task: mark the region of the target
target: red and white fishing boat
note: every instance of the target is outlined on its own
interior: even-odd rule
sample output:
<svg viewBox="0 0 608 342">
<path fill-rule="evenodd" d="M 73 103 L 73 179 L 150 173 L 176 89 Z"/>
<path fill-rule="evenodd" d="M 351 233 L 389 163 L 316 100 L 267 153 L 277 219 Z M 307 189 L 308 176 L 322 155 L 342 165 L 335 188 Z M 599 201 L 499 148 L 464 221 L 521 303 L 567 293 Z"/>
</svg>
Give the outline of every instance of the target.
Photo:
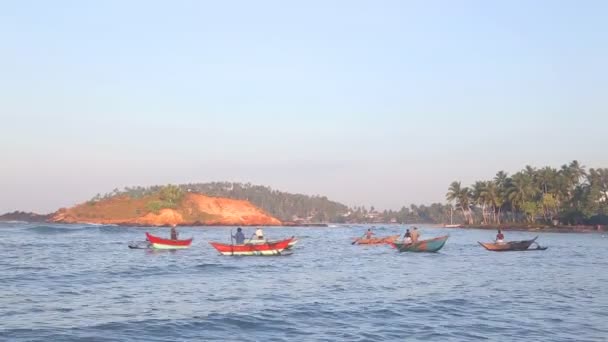
<svg viewBox="0 0 608 342">
<path fill-rule="evenodd" d="M 192 238 L 185 240 L 174 240 L 161 238 L 150 234 L 146 232 L 147 241 L 150 243 L 152 248 L 159 249 L 182 249 L 189 248 L 193 239 Z"/>
<path fill-rule="evenodd" d="M 258 244 L 273 243 L 277 243 L 283 241 L 281 240 L 271 240 L 261 239 L 263 240 L 255 239 L 246 239 L 244 243 L 245 244 Z M 286 249 L 290 249 L 294 247 L 298 242 L 300 240 L 296 239 L 298 238 L 292 237 L 291 241 Z"/>
<path fill-rule="evenodd" d="M 223 255 L 246 256 L 264 256 L 281 255 L 283 251 L 289 248 L 291 243 L 297 241 L 294 236 L 287 239 L 276 241 L 266 241 L 253 243 L 237 244 L 226 244 L 215 242 L 209 242 L 219 253 Z"/>
</svg>

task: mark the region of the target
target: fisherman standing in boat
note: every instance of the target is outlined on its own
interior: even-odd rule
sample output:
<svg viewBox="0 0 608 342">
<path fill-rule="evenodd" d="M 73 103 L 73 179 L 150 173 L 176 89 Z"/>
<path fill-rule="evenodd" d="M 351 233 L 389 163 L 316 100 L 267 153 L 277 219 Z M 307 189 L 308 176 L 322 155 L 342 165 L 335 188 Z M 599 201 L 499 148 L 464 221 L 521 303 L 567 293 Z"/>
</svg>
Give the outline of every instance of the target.
<svg viewBox="0 0 608 342">
<path fill-rule="evenodd" d="M 242 228 L 238 226 L 236 234 L 232 237 L 236 240 L 236 244 L 244 244 L 245 238 L 244 233 L 243 235 Z"/>
<path fill-rule="evenodd" d="M 412 232 L 411 233 L 411 241 L 413 242 L 417 242 L 419 238 L 420 234 L 419 235 L 418 228 L 416 227 L 414 227 Z"/>
<path fill-rule="evenodd" d="M 404 242 L 405 244 L 409 244 L 412 243 L 412 235 L 409 229 L 406 229 L 406 232 L 404 236 Z"/>
<path fill-rule="evenodd" d="M 504 236 L 501 230 L 499 229 L 498 228 L 498 232 L 496 236 L 496 240 L 495 242 L 499 244 L 503 244 L 504 242 Z"/>
<path fill-rule="evenodd" d="M 171 240 L 178 240 L 178 233 L 176 229 L 176 225 L 174 223 L 171 228 Z"/>
</svg>

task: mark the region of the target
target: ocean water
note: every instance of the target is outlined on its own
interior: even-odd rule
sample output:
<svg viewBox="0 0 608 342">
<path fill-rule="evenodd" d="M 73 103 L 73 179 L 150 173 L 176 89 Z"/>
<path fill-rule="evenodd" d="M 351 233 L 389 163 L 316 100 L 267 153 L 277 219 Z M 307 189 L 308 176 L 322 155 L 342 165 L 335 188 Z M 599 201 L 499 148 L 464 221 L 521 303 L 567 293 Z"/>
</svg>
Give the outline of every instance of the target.
<svg viewBox="0 0 608 342">
<path fill-rule="evenodd" d="M 490 231 L 430 228 L 422 226 L 422 238 L 450 234 L 450 238 L 440 253 L 399 253 L 386 246 L 352 246 L 350 238 L 360 236 L 367 227 L 309 228 L 268 228 L 264 230 L 269 239 L 296 235 L 300 240 L 292 255 L 277 257 L 220 257 L 208 241 L 229 241 L 230 227 L 180 228 L 181 237 L 194 236 L 192 249 L 175 251 L 130 250 L 126 244 L 132 240 L 143 240 L 145 231 L 168 236 L 168 229 L 78 225 L 0 223 L 0 340 L 5 341 L 413 341 L 608 341 L 608 237 L 601 234 L 575 234 L 507 232 L 507 240 L 526 239 L 539 235 L 539 243 L 550 247 L 545 251 L 500 253 L 487 252 L 476 242 L 492 240 L 494 233 Z M 403 233 L 404 226 L 377 227 L 376 234 Z"/>
</svg>

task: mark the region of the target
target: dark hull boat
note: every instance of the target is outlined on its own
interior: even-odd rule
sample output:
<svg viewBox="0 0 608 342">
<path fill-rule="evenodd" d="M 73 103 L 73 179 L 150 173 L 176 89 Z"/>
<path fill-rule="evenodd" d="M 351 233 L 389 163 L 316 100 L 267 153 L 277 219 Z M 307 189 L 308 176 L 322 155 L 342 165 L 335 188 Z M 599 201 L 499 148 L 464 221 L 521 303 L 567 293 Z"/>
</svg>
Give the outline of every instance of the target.
<svg viewBox="0 0 608 342">
<path fill-rule="evenodd" d="M 487 243 L 477 242 L 486 249 L 490 251 L 502 252 L 503 251 L 527 251 L 546 250 L 548 247 L 542 247 L 535 241 L 538 237 L 537 235 L 534 239 L 528 240 L 515 241 L 500 243 Z M 535 248 L 530 248 L 533 244 L 537 244 Z"/>
<path fill-rule="evenodd" d="M 423 240 L 407 244 L 402 242 L 394 242 L 393 245 L 401 252 L 436 252 L 442 248 L 445 244 L 449 236 L 450 235 L 443 236 L 425 240 Z"/>
</svg>

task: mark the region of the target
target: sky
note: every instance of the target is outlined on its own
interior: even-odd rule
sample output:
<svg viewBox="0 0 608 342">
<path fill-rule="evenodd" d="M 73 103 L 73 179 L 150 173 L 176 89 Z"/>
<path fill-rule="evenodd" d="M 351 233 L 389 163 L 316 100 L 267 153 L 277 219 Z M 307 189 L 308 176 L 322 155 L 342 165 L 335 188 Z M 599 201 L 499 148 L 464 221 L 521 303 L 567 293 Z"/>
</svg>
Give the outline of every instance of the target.
<svg viewBox="0 0 608 342">
<path fill-rule="evenodd" d="M 465 183 L 492 178 L 499 169 L 512 173 L 527 165 L 556 167 L 575 159 L 588 167 L 608 167 L 608 1 L 69 1 L 0 1 L 0 212 L 19 210 L 49 212 L 125 186 L 218 181 L 239 181 L 270 186 L 283 191 L 323 195 L 349 205 L 371 205 L 383 209 L 397 209 L 404 205 L 444 201 L 448 184 L 457 179 Z"/>
</svg>

